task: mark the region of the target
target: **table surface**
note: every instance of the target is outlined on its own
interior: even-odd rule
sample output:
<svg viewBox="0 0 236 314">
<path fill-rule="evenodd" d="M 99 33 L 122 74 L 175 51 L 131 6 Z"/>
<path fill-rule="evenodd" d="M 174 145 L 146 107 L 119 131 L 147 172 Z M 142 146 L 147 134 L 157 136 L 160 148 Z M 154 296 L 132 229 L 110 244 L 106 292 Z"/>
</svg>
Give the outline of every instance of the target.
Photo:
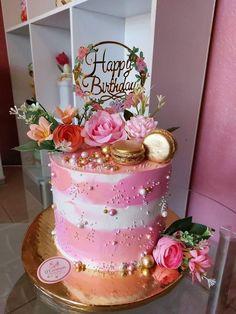
<svg viewBox="0 0 236 314">
<path fill-rule="evenodd" d="M 25 232 L 36 215 L 42 211 L 42 204 L 40 200 L 40 196 L 39 187 L 35 186 L 29 185 L 26 177 L 21 167 L 5 167 L 4 172 L 6 179 L 6 183 L 0 186 L 0 257 L 0 314 L 5 313 L 13 313 L 17 314 L 28 313 L 32 314 L 36 313 L 40 314 L 65 313 L 74 313 L 56 306 L 37 292 L 25 273 L 21 260 L 21 246 Z M 135 309 L 121 312 L 114 312 L 112 313 L 139 314 L 166 314 L 164 313 L 173 314 L 202 314 L 206 313 L 210 293 L 208 289 L 198 284 L 193 285 L 190 279 L 186 277 L 178 283 L 174 289 L 165 295 L 148 304 Z M 232 314 L 236 314 L 236 302 L 231 302 L 225 311 L 220 313 Z M 175 219 L 174 214 L 168 218 Z"/>
</svg>

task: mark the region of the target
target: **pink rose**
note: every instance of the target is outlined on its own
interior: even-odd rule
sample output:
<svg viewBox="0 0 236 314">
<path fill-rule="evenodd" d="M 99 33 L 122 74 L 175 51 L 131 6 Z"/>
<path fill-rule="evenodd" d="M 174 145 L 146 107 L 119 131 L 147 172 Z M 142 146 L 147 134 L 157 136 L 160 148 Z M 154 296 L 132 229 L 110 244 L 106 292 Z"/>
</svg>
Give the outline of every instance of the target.
<svg viewBox="0 0 236 314">
<path fill-rule="evenodd" d="M 81 133 L 85 139 L 85 143 L 91 146 L 101 146 L 108 143 L 113 143 L 119 140 L 123 140 L 127 138 L 127 135 L 124 128 L 124 123 L 119 114 L 110 114 L 105 111 L 98 111 L 85 123 L 84 128 Z"/>
<path fill-rule="evenodd" d="M 126 122 L 126 126 L 125 128 L 127 133 L 130 138 L 142 139 L 143 138 L 149 133 L 155 129 L 157 125 L 157 122 L 153 120 L 155 119 L 149 117 L 145 117 L 141 115 L 137 116 L 134 116 L 130 118 L 131 119 Z"/>
<path fill-rule="evenodd" d="M 145 70 L 147 66 L 144 60 L 144 59 L 145 58 L 137 57 L 136 61 L 136 65 L 138 69 L 139 73 L 140 72 Z"/>
<path fill-rule="evenodd" d="M 192 275 L 192 280 L 193 282 L 196 277 L 198 281 L 201 282 L 201 274 L 206 272 L 206 269 L 212 266 L 211 260 L 210 259 L 208 255 L 209 247 L 207 246 L 203 247 L 205 248 L 200 249 L 192 250 L 189 252 L 192 258 L 189 261 L 189 266 L 190 272 Z"/>
<path fill-rule="evenodd" d="M 78 53 L 78 58 L 81 60 L 88 54 L 90 50 L 88 49 L 90 48 L 84 47 L 83 46 L 79 48 Z"/>
<path fill-rule="evenodd" d="M 163 236 L 158 242 L 156 247 L 153 251 L 153 256 L 157 264 L 166 268 L 174 269 L 178 269 L 181 265 L 183 260 L 183 244 L 171 238 Z"/>
</svg>

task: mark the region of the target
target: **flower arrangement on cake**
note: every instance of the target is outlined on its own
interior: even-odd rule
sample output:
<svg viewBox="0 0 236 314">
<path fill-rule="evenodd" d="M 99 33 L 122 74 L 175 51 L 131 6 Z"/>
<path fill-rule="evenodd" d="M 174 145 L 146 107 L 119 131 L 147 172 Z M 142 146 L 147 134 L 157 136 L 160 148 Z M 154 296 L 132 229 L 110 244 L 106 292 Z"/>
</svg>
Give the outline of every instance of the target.
<svg viewBox="0 0 236 314">
<path fill-rule="evenodd" d="M 165 219 L 167 211 L 168 184 L 171 172 L 171 160 L 176 152 L 177 144 L 172 132 L 175 128 L 164 130 L 158 127 L 157 114 L 165 104 L 165 96 L 157 96 L 156 106 L 152 114 L 148 113 L 149 99 L 145 92 L 144 84 L 149 75 L 143 54 L 138 48 L 128 49 L 128 61 L 105 61 L 105 49 L 100 61 L 98 52 L 100 44 L 79 48 L 74 69 L 75 92 L 83 101 L 83 107 L 79 109 L 70 105 L 63 109 L 56 107 L 54 114 L 49 113 L 39 102 L 28 101 L 19 108 L 11 108 L 10 113 L 25 121 L 29 126 L 28 136 L 31 140 L 27 143 L 16 148 L 21 151 L 38 150 L 43 149 L 60 152 L 51 156 L 52 180 L 55 217 L 55 234 L 57 246 L 61 253 L 72 261 L 78 271 L 83 271 L 87 268 L 109 271 L 121 271 L 123 275 L 130 275 L 138 269 L 144 275 L 151 275 L 159 281 L 164 268 L 170 270 L 161 283 L 168 284 L 174 280 L 179 272 L 190 272 L 193 280 L 206 279 L 210 287 L 215 281 L 207 278 L 206 271 L 211 265 L 208 240 L 213 233 L 213 229 L 200 224 L 193 223 L 191 217 L 177 220 L 165 230 Z M 110 83 L 102 83 L 100 77 L 94 76 L 99 62 L 105 73 L 110 72 L 112 78 Z M 94 66 L 90 74 L 83 74 L 83 63 Z M 127 78 L 131 70 L 135 71 L 136 82 L 128 82 Z M 93 87 L 99 88 L 103 96 L 94 98 Z M 87 80 L 92 80 L 91 91 L 86 90 Z M 125 80 L 121 83 L 117 83 L 122 71 Z M 59 65 L 68 64 L 63 55 L 63 62 L 58 59 Z M 89 58 L 94 55 L 93 63 Z"/>
<path fill-rule="evenodd" d="M 129 94 L 128 99 L 123 102 L 120 100 L 112 101 L 108 107 L 103 108 L 100 103 L 89 100 L 85 101 L 84 106 L 80 113 L 78 109 L 69 105 L 63 110 L 58 107 L 55 108 L 55 114 L 49 113 L 40 103 L 29 100 L 20 107 L 11 108 L 10 113 L 16 115 L 19 119 L 23 119 L 28 124 L 30 129 L 27 135 L 32 140 L 16 149 L 24 151 L 39 149 L 55 150 L 65 152 L 74 152 L 80 148 L 84 143 L 93 147 L 101 147 L 108 144 L 112 144 L 120 140 L 133 139 L 143 141 L 146 135 L 155 130 L 157 126 L 157 121 L 155 121 L 153 115 L 143 115 L 148 105 L 148 98 L 145 96 L 143 88 L 139 87 Z M 165 103 L 163 96 L 157 96 L 157 112 L 161 109 Z M 126 108 L 133 108 L 138 113 L 134 114 Z M 124 118 L 120 114 L 124 113 Z"/>
</svg>

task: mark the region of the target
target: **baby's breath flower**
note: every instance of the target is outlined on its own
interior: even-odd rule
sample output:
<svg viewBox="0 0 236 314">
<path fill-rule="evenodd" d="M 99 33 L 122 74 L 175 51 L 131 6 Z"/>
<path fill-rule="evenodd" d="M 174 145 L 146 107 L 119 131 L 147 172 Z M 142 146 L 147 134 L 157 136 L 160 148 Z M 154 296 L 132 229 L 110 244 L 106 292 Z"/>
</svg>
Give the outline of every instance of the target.
<svg viewBox="0 0 236 314">
<path fill-rule="evenodd" d="M 41 109 L 39 104 L 37 101 L 36 103 L 32 103 L 29 107 L 29 110 L 32 111 L 36 111 L 40 109 Z"/>
<path fill-rule="evenodd" d="M 21 109 L 19 108 L 17 108 L 16 104 L 15 106 L 10 108 L 9 113 L 10 115 L 14 115 L 18 118 L 16 119 L 26 120 L 25 112 L 20 113 Z"/>
<path fill-rule="evenodd" d="M 216 284 L 216 279 L 212 278 L 209 278 L 205 276 L 202 276 L 202 279 L 205 279 L 207 282 L 209 288 L 210 288 Z"/>
</svg>

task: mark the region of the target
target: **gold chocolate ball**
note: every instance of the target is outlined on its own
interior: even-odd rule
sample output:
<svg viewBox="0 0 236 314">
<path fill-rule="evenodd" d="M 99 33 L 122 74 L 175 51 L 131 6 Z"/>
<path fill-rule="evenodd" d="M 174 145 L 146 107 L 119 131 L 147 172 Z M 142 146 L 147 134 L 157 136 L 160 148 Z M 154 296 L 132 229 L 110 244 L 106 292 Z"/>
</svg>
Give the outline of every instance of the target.
<svg viewBox="0 0 236 314">
<path fill-rule="evenodd" d="M 143 268 L 141 271 L 143 276 L 147 277 L 150 276 L 150 270 L 147 268 Z"/>
<path fill-rule="evenodd" d="M 154 265 L 155 264 L 154 259 L 152 256 L 153 255 L 147 255 L 143 257 L 141 261 L 143 266 L 146 268 L 152 268 Z"/>
<path fill-rule="evenodd" d="M 110 152 L 110 146 L 108 145 L 104 146 L 102 148 L 102 153 L 105 154 L 109 154 Z"/>
</svg>

